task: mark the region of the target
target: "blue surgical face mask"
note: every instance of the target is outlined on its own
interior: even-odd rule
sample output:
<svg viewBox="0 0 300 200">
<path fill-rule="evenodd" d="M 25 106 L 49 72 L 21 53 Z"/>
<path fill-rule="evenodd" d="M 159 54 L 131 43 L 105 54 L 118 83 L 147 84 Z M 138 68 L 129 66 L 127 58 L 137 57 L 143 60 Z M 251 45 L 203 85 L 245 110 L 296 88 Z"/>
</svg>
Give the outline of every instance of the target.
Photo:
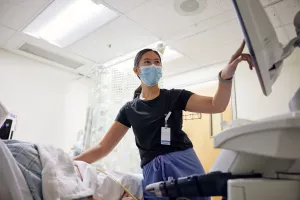
<svg viewBox="0 0 300 200">
<path fill-rule="evenodd" d="M 139 76 L 142 82 L 146 85 L 150 87 L 155 85 L 158 84 L 158 83 L 162 76 L 162 67 L 154 65 L 150 66 L 144 66 L 140 67 L 140 70 L 141 72 Z"/>
</svg>

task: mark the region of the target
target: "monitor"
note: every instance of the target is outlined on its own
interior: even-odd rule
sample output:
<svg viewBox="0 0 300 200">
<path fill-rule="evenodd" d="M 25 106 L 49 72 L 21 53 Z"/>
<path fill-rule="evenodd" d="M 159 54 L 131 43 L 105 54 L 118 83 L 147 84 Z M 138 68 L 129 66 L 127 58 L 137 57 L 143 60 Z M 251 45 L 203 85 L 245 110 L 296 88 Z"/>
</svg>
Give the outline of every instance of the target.
<svg viewBox="0 0 300 200">
<path fill-rule="evenodd" d="M 272 86 L 276 80 L 280 73 L 281 68 L 282 64 L 282 59 L 284 48 L 280 43 L 278 39 L 274 28 L 264 8 L 259 0 L 233 0 L 233 4 L 235 8 L 240 24 L 244 34 L 245 40 L 252 58 L 253 59 L 258 77 L 263 92 L 267 97 L 272 91 Z"/>
</svg>

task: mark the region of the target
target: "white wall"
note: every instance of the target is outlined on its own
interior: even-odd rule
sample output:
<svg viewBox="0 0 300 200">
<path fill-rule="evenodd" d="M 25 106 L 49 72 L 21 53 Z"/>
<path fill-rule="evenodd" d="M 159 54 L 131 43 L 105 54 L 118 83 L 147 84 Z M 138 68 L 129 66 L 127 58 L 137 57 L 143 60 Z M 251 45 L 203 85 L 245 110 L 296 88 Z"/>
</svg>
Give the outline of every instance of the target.
<svg viewBox="0 0 300 200">
<path fill-rule="evenodd" d="M 88 86 L 81 81 L 77 81 L 78 77 L 73 74 L 45 64 L 38 62 L 4 51 L 0 51 L 0 101 L 7 106 L 9 110 L 18 116 L 17 130 L 14 135 L 14 139 L 27 141 L 44 144 L 50 144 L 66 150 L 70 148 L 77 136 L 77 132 L 84 127 L 84 117 L 88 99 Z"/>
<path fill-rule="evenodd" d="M 73 146 L 76 141 L 78 131 L 83 130 L 85 126 L 86 113 L 88 105 L 89 100 L 88 102 L 89 92 L 91 87 L 91 83 L 89 80 L 85 79 L 81 79 L 79 80 L 73 81 L 68 84 L 67 92 L 66 94 L 64 110 L 65 116 L 65 122 L 64 126 L 65 128 L 64 132 L 65 136 L 65 142 L 64 146 L 69 149 L 69 148 Z"/>
<path fill-rule="evenodd" d="M 213 65 L 208 67 L 207 67 L 195 69 L 188 72 L 184 72 L 177 75 L 165 77 L 163 80 L 163 84 L 165 88 L 184 88 L 199 84 L 199 83 L 203 83 L 212 80 L 217 79 L 218 75 L 218 74 L 226 65 L 226 63 L 222 64 Z M 182 65 L 182 68 L 186 66 Z"/>
<path fill-rule="evenodd" d="M 280 76 L 274 85 L 272 94 L 267 97 L 264 96 L 260 87 L 258 79 L 255 71 L 250 71 L 248 66 L 245 64 L 240 65 L 235 76 L 236 84 L 236 93 L 237 115 L 238 118 L 244 118 L 254 120 L 281 114 L 289 112 L 288 105 L 290 99 L 298 88 L 300 87 L 300 51 L 298 48 L 285 62 Z M 164 87 L 169 88 L 189 88 L 204 82 L 216 79 L 219 71 L 223 69 L 226 65 L 226 63 L 215 65 L 209 67 L 201 68 L 174 76 L 169 76 L 164 79 Z M 181 67 L 185 67 L 183 64 Z M 181 66 L 175 66 L 178 68 Z"/>
</svg>

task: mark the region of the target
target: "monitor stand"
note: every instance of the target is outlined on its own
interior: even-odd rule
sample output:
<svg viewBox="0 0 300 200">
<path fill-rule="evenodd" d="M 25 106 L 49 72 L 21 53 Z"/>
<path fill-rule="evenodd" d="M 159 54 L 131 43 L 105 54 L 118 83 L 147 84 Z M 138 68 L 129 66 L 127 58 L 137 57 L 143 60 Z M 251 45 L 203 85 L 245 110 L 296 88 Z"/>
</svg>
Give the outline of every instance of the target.
<svg viewBox="0 0 300 200">
<path fill-rule="evenodd" d="M 283 53 L 280 60 L 276 63 L 275 63 L 271 69 L 269 69 L 271 77 L 272 76 L 278 76 L 279 73 L 276 73 L 277 70 L 280 70 L 281 65 L 282 66 L 284 59 L 285 59 L 291 55 L 295 48 L 300 47 L 300 10 L 296 15 L 294 19 L 294 24 L 297 36 L 290 41 L 283 49 Z"/>
</svg>

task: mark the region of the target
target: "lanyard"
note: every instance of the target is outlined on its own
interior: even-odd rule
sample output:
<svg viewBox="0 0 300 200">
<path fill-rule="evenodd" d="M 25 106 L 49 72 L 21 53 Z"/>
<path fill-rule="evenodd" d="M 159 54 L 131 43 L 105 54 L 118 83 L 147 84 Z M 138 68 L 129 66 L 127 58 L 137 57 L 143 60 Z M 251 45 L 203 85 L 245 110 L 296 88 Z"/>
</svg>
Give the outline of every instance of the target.
<svg viewBox="0 0 300 200">
<path fill-rule="evenodd" d="M 169 112 L 165 118 L 165 128 L 169 127 L 168 126 L 167 122 L 172 112 Z"/>
</svg>

